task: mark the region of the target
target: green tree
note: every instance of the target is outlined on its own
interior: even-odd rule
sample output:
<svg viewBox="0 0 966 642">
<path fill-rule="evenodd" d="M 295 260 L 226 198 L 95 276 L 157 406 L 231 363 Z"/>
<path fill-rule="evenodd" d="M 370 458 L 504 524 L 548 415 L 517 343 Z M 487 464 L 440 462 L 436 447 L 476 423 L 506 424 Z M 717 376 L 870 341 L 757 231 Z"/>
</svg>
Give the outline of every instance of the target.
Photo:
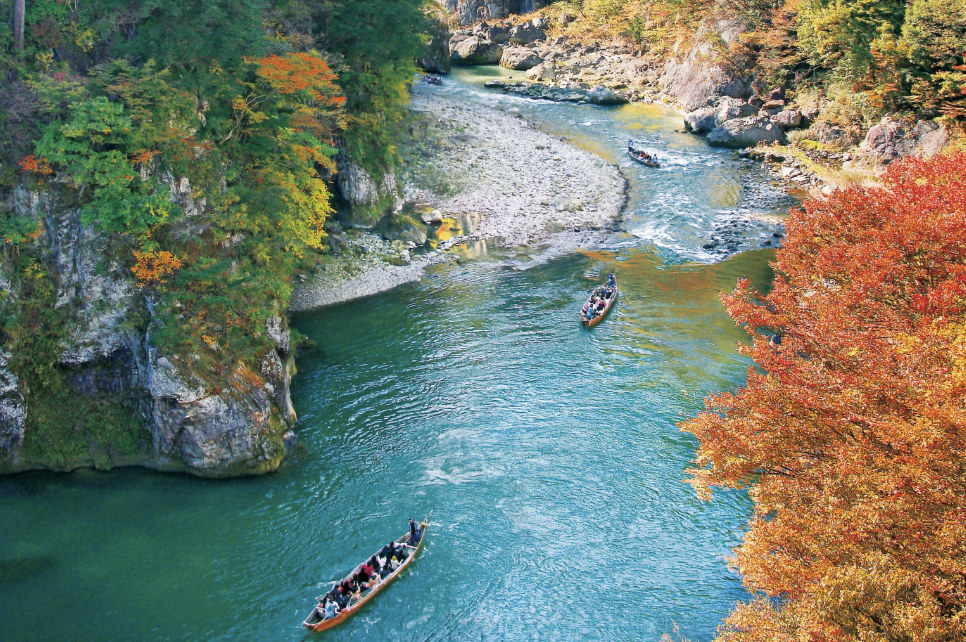
<svg viewBox="0 0 966 642">
<path fill-rule="evenodd" d="M 928 109 L 945 113 L 958 118 L 966 118 L 966 0 L 913 0 L 910 4 L 902 31 L 901 43 L 906 49 L 911 68 L 912 84 L 912 99 Z"/>
<path fill-rule="evenodd" d="M 123 105 L 111 103 L 106 97 L 98 97 L 72 105 L 70 121 L 50 124 L 37 146 L 37 156 L 47 161 L 55 170 L 59 170 L 67 182 L 78 189 L 78 197 L 83 207 L 82 222 L 94 225 L 107 232 L 143 234 L 152 227 L 167 221 L 172 209 L 162 186 L 156 181 L 144 181 L 127 154 L 127 141 L 131 132 L 131 120 L 124 112 Z"/>
</svg>

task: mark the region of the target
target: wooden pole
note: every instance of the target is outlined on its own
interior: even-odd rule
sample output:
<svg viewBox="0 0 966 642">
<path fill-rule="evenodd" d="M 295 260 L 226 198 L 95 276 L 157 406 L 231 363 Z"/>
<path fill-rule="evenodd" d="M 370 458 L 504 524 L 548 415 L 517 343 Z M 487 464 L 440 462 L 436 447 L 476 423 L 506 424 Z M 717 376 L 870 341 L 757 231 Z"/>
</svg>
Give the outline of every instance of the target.
<svg viewBox="0 0 966 642">
<path fill-rule="evenodd" d="M 15 46 L 15 50 L 23 50 L 24 46 L 24 31 L 25 9 L 25 0 L 15 0 L 13 31 Z"/>
</svg>

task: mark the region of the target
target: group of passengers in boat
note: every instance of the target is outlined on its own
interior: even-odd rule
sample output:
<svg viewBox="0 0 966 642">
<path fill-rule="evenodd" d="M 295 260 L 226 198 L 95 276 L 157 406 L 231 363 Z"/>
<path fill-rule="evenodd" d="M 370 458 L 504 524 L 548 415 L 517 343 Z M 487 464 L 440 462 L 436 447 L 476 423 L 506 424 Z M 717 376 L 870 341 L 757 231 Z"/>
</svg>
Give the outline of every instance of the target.
<svg viewBox="0 0 966 642">
<path fill-rule="evenodd" d="M 651 163 L 657 163 L 656 157 L 648 152 L 641 150 L 635 150 L 630 142 L 628 144 L 628 152 L 634 156 L 646 162 Z"/>
<path fill-rule="evenodd" d="M 408 542 L 404 544 L 391 541 L 366 562 L 362 564 L 349 576 L 337 584 L 325 596 L 317 598 L 318 604 L 315 610 L 316 616 L 323 620 L 334 618 L 342 611 L 361 598 L 363 592 L 376 588 L 403 564 L 418 544 L 421 534 L 414 521 L 410 519 L 410 534 Z"/>
<path fill-rule="evenodd" d="M 607 303 L 613 296 L 616 289 L 616 279 L 613 273 L 608 275 L 607 286 L 599 286 L 595 288 L 591 297 L 584 305 L 581 312 L 584 319 L 590 320 L 603 313 L 607 307 Z"/>
</svg>

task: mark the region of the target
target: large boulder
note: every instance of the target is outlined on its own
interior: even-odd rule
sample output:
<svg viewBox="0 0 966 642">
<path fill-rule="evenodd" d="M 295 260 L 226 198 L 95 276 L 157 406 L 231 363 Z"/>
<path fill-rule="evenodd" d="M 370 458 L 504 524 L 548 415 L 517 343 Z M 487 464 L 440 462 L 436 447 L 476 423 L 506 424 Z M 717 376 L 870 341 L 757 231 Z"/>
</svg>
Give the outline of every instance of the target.
<svg viewBox="0 0 966 642">
<path fill-rule="evenodd" d="M 508 23 L 498 23 L 489 27 L 485 32 L 485 37 L 492 42 L 505 45 L 509 42 L 510 33 L 512 26 Z"/>
<path fill-rule="evenodd" d="M 715 112 L 715 126 L 719 126 L 725 122 L 738 118 L 744 118 L 755 115 L 758 110 L 752 105 L 740 99 L 726 96 L 722 98 Z"/>
<path fill-rule="evenodd" d="M 449 49 L 451 38 L 448 28 L 444 23 L 435 20 L 430 27 L 430 40 L 427 44 L 423 55 L 417 59 L 417 66 L 430 73 L 441 74 L 447 74 L 451 69 L 451 53 Z"/>
<path fill-rule="evenodd" d="M 498 44 L 474 36 L 458 42 L 451 55 L 451 63 L 455 65 L 475 65 L 498 64 L 503 56 L 503 47 Z"/>
<path fill-rule="evenodd" d="M 948 132 L 933 121 L 920 121 L 913 126 L 886 116 L 876 125 L 871 128 L 861 146 L 874 162 L 887 164 L 900 158 L 915 155 L 929 157 L 938 153 L 948 140 Z"/>
<path fill-rule="evenodd" d="M 718 124 L 716 120 L 717 109 L 713 107 L 705 107 L 688 113 L 685 117 L 685 130 L 697 134 L 706 134 L 713 130 Z"/>
<path fill-rule="evenodd" d="M 546 33 L 541 29 L 537 27 L 531 22 L 527 22 L 513 27 L 510 31 L 509 38 L 511 43 L 516 44 L 530 44 L 539 40 L 546 40 Z"/>
<path fill-rule="evenodd" d="M 599 105 L 611 105 L 624 104 L 629 101 L 622 96 L 614 92 L 613 90 L 603 86 L 596 86 L 587 92 L 587 98 L 591 103 Z"/>
<path fill-rule="evenodd" d="M 796 110 L 785 110 L 771 117 L 772 122 L 784 130 L 796 128 L 801 126 L 803 121 L 801 113 Z"/>
<path fill-rule="evenodd" d="M 523 47 L 516 47 L 512 46 L 504 49 L 500 62 L 501 66 L 516 70 L 528 70 L 542 63 L 541 57 L 530 49 Z"/>
<path fill-rule="evenodd" d="M 861 146 L 864 151 L 875 161 L 883 164 L 887 164 L 902 157 L 910 155 L 913 151 L 915 142 L 902 122 L 885 116 L 877 125 L 871 128 Z"/>
<path fill-rule="evenodd" d="M 383 218 L 374 229 L 386 239 L 390 241 L 399 240 L 405 243 L 412 243 L 418 246 L 425 244 L 428 238 L 427 226 L 420 221 L 405 214 L 392 214 Z"/>
<path fill-rule="evenodd" d="M 764 116 L 757 116 L 730 120 L 713 130 L 708 136 L 708 142 L 713 146 L 733 148 L 751 147 L 761 143 L 785 143 L 785 138 L 781 129 Z"/>
<path fill-rule="evenodd" d="M 785 104 L 784 100 L 770 100 L 764 103 L 761 108 L 761 112 L 771 116 L 773 116 L 785 110 Z"/>
</svg>

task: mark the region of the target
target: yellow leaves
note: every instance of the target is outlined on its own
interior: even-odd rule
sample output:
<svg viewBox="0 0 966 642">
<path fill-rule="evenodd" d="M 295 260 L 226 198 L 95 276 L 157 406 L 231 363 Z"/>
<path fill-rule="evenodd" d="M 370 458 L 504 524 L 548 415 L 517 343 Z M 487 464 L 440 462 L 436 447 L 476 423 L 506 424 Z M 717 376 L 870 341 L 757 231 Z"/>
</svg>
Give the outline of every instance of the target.
<svg viewBox="0 0 966 642">
<path fill-rule="evenodd" d="M 137 263 L 131 270 L 137 280 L 139 287 L 145 287 L 149 285 L 162 284 L 167 281 L 164 277 L 181 268 L 181 260 L 168 251 L 141 251 L 135 250 L 133 253 Z"/>
</svg>

